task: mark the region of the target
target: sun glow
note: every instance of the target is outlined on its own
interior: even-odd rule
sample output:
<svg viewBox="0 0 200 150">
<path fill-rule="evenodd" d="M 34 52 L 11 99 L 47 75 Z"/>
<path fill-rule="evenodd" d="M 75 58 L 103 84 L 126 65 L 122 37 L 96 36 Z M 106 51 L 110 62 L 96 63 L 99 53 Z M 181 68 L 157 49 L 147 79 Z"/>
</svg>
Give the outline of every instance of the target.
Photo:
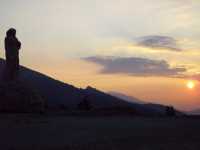
<svg viewBox="0 0 200 150">
<path fill-rule="evenodd" d="M 193 89 L 195 87 L 195 83 L 193 81 L 189 81 L 187 82 L 187 86 L 189 89 Z"/>
</svg>

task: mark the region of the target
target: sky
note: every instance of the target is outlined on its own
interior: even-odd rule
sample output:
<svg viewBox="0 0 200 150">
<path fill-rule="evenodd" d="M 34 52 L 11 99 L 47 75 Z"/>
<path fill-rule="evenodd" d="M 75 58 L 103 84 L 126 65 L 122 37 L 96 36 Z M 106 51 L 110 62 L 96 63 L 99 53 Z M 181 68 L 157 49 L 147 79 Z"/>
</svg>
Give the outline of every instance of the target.
<svg viewBox="0 0 200 150">
<path fill-rule="evenodd" d="M 17 28 L 17 37 L 22 43 L 22 48 L 20 52 L 20 63 L 23 65 L 75 86 L 84 88 L 89 85 L 106 92 L 115 91 L 142 99 L 143 101 L 169 105 L 172 105 L 181 110 L 188 110 L 200 108 L 200 29 L 200 1 L 196 0 L 92 0 L 33 0 L 0 0 L 0 20 L 1 24 L 0 29 L 0 57 L 4 59 L 4 44 L 5 32 L 11 27 Z M 189 89 L 186 85 L 190 79 L 195 85 L 194 89 Z"/>
</svg>

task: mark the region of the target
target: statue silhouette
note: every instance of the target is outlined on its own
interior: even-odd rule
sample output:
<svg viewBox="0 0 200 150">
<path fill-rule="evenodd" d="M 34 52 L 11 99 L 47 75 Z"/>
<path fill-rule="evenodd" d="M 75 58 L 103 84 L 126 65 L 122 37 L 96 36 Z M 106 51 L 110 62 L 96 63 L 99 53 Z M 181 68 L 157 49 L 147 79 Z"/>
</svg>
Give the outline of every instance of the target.
<svg viewBox="0 0 200 150">
<path fill-rule="evenodd" d="M 5 44 L 6 62 L 6 72 L 7 72 L 6 76 L 7 76 L 6 78 L 10 80 L 13 80 L 17 78 L 19 70 L 19 51 L 21 47 L 21 44 L 16 37 L 16 30 L 14 28 L 10 28 L 6 33 Z"/>
</svg>

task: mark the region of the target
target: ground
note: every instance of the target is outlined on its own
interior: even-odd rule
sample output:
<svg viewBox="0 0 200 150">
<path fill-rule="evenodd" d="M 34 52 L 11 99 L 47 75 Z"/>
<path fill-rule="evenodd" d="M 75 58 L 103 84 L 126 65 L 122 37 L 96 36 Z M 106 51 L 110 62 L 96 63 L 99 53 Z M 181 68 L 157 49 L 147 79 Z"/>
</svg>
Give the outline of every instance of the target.
<svg viewBox="0 0 200 150">
<path fill-rule="evenodd" d="M 200 150 L 200 119 L 196 118 L 149 118 L 125 116 L 114 116 L 104 117 L 100 116 L 96 117 L 91 117 L 62 115 L 44 115 L 10 114 L 0 114 L 0 149 L 5 150 L 130 150 Z"/>
</svg>

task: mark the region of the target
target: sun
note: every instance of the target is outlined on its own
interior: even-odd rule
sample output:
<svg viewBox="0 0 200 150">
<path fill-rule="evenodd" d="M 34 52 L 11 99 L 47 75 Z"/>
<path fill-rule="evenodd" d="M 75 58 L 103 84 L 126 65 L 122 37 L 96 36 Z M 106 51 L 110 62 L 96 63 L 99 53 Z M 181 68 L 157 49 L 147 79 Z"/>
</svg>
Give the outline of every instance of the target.
<svg viewBox="0 0 200 150">
<path fill-rule="evenodd" d="M 189 81 L 187 82 L 187 86 L 189 89 L 193 89 L 195 87 L 195 83 L 193 81 Z"/>
</svg>

